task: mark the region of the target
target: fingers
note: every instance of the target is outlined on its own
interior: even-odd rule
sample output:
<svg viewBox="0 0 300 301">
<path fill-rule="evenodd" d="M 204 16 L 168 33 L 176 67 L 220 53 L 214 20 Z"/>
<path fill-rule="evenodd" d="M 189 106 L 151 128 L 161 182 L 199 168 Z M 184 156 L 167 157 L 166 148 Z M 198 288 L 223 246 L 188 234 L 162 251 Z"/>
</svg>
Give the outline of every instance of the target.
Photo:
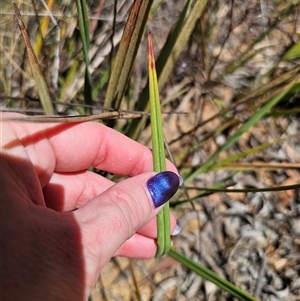
<svg viewBox="0 0 300 301">
<path fill-rule="evenodd" d="M 157 235 L 156 219 L 153 219 L 143 227 L 135 234 L 130 238 L 119 248 L 115 254 L 115 256 L 122 256 L 130 258 L 141 259 L 145 259 L 152 258 L 156 255 L 157 249 L 157 245 L 156 241 Z M 178 235 L 181 230 L 181 226 L 179 222 L 176 221 L 174 216 L 171 213 L 171 235 L 174 236 Z"/>
<path fill-rule="evenodd" d="M 120 247 L 140 229 L 154 218 L 160 208 L 156 208 L 157 204 L 161 205 L 175 193 L 179 186 L 179 177 L 176 182 L 173 177 L 174 173 L 167 172 L 159 177 L 153 176 L 153 173 L 145 173 L 123 181 L 111 187 L 81 208 L 74 212 L 77 221 L 82 228 L 83 244 L 96 259 L 101 261 L 101 267 L 110 258 L 111 254 L 116 254 Z M 130 256 L 128 253 L 132 248 L 128 246 L 126 252 L 126 244 L 118 254 Z M 172 184 L 168 185 L 161 183 L 171 180 Z M 157 186 L 161 193 L 156 193 Z M 146 237 L 143 241 L 146 243 Z"/>
<path fill-rule="evenodd" d="M 109 188 L 115 184 L 107 179 L 99 176 L 92 172 L 86 171 L 84 172 L 71 174 L 54 174 L 49 184 L 43 190 L 47 207 L 51 208 L 57 211 L 64 212 L 72 211 L 83 206 Z M 145 236 L 152 239 L 157 237 L 157 222 L 155 217 L 151 221 L 138 230 L 141 237 Z M 172 212 L 170 215 L 170 232 L 172 233 L 176 226 L 176 220 Z M 121 255 L 126 256 L 126 253 Z"/>
<path fill-rule="evenodd" d="M 138 230 L 138 233 L 144 236 L 151 238 L 157 238 L 157 223 L 156 218 L 153 218 L 152 220 L 148 222 L 148 223 Z M 170 233 L 171 233 L 175 230 L 176 226 L 176 219 L 172 213 L 170 215 Z M 123 256 L 127 256 L 125 255 L 123 254 Z"/>
<path fill-rule="evenodd" d="M 152 258 L 156 255 L 157 247 L 156 239 L 157 237 L 157 232 L 156 221 L 157 220 L 153 219 L 139 230 L 137 234 L 135 234 L 130 238 L 119 248 L 115 254 L 115 256 L 121 256 L 138 259 L 145 259 Z M 176 222 L 175 218 L 171 214 L 171 231 L 172 235 L 177 236 L 181 229 L 180 223 Z M 155 228 L 155 234 L 152 232 Z"/>
<path fill-rule="evenodd" d="M 151 150 L 124 135 L 101 124 L 94 122 L 86 122 L 65 129 L 60 135 L 56 135 L 48 137 L 57 158 L 56 165 L 56 170 L 64 172 L 75 171 L 85 169 L 91 165 L 99 169 L 107 171 L 115 174 L 133 176 L 145 172 L 153 170 L 152 155 Z M 176 173 L 176 170 L 172 164 L 168 163 L 168 168 Z"/>
<path fill-rule="evenodd" d="M 102 193 L 114 184 L 113 182 L 92 172 L 83 170 L 85 171 L 70 173 L 54 173 L 51 178 L 49 183 L 44 187 L 43 191 L 45 200 L 47 207 L 51 208 L 57 211 L 64 212 L 72 211 L 85 205 L 89 201 L 93 199 L 98 195 Z"/>
<path fill-rule="evenodd" d="M 15 121 L 8 122 L 3 122 L 3 126 L 14 129 L 15 138 L 8 134 L 9 143 L 5 143 L 4 147 L 12 150 L 21 144 L 24 146 L 32 162 L 40 169 L 39 173 L 48 173 L 53 170 L 60 172 L 74 172 L 86 169 L 90 166 L 116 174 L 133 176 L 153 169 L 152 162 L 152 154 L 151 150 L 120 133 L 101 124 L 96 122 L 70 123 L 60 123 L 56 124 L 42 123 L 34 123 Z M 176 172 L 175 167 L 168 162 L 167 164 L 169 170 Z M 23 115 L 15 114 L 2 114 L 8 117 L 18 117 Z"/>
<path fill-rule="evenodd" d="M 144 236 L 139 234 L 136 234 L 132 236 L 132 237 L 125 241 L 125 243 L 116 251 L 115 256 L 120 256 L 137 259 L 149 259 L 155 257 L 157 250 L 157 246 L 156 239 Z"/>
<path fill-rule="evenodd" d="M 43 190 L 47 207 L 51 208 L 57 211 L 64 212 L 72 211 L 83 206 L 96 197 L 115 184 L 106 178 L 100 177 L 92 172 L 86 171 L 84 172 L 71 174 L 65 174 L 55 173 L 50 182 Z M 153 218 L 152 220 L 140 229 L 137 232 L 143 236 L 146 236 L 150 238 L 157 238 L 157 225 L 156 218 Z M 172 212 L 170 215 L 170 231 L 173 232 L 176 226 L 176 220 Z"/>
<path fill-rule="evenodd" d="M 69 212 L 82 207 L 115 184 L 115 183 L 92 172 L 86 171 L 69 174 L 54 173 L 54 174 L 50 182 L 43 190 L 45 200 L 47 207 L 51 208 L 57 211 L 64 212 Z M 156 219 L 154 218 L 137 232 L 143 235 L 154 238 L 157 238 L 157 230 Z M 176 219 L 172 213 L 170 216 L 170 222 L 171 232 L 176 228 Z"/>
</svg>

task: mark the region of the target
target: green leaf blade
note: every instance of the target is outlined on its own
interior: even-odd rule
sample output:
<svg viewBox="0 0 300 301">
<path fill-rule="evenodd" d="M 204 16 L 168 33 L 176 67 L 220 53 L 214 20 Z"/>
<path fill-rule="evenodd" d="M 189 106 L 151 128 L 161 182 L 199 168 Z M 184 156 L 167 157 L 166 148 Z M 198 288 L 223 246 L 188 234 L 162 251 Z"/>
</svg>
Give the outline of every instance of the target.
<svg viewBox="0 0 300 301">
<path fill-rule="evenodd" d="M 186 257 L 178 252 L 172 249 L 168 250 L 168 255 L 173 258 L 179 262 L 187 268 L 207 280 L 215 284 L 232 295 L 240 300 L 245 301 L 258 301 L 258 300 L 245 291 L 239 288 L 225 279 L 221 277 L 209 269 L 197 263 L 191 259 Z"/>
<path fill-rule="evenodd" d="M 13 2 L 15 13 L 20 31 L 22 35 L 25 45 L 29 60 L 31 70 L 36 86 L 40 99 L 42 107 L 47 115 L 54 115 L 55 111 L 54 107 L 52 103 L 49 91 L 46 81 L 42 72 L 40 68 L 38 60 L 34 52 L 24 23 L 20 12 L 17 5 Z"/>
<path fill-rule="evenodd" d="M 150 111 L 151 125 L 152 137 L 153 159 L 153 163 L 154 171 L 160 172 L 166 170 L 166 164 L 164 146 L 164 138 L 162 128 L 162 118 L 160 104 L 159 93 L 157 81 L 157 76 L 155 66 L 155 61 L 153 48 L 152 41 L 152 35 L 153 34 L 149 33 L 148 38 L 148 52 L 149 85 L 150 105 Z M 166 203 L 162 210 L 158 213 L 157 218 L 158 237 L 157 240 L 158 248 L 156 258 L 164 254 L 169 250 L 171 246 L 170 233 L 170 216 L 169 203 Z"/>
</svg>

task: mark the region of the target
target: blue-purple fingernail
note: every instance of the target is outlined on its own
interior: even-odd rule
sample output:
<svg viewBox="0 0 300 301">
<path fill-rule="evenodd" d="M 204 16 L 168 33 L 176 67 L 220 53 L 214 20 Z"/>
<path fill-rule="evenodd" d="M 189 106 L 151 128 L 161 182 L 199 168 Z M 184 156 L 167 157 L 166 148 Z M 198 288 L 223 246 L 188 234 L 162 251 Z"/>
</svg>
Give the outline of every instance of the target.
<svg viewBox="0 0 300 301">
<path fill-rule="evenodd" d="M 147 188 L 150 194 L 153 201 L 155 207 L 159 207 L 165 203 L 175 194 L 179 187 L 180 183 L 180 179 L 176 173 L 168 171 L 164 171 L 157 174 L 148 180 L 146 183 Z"/>
</svg>

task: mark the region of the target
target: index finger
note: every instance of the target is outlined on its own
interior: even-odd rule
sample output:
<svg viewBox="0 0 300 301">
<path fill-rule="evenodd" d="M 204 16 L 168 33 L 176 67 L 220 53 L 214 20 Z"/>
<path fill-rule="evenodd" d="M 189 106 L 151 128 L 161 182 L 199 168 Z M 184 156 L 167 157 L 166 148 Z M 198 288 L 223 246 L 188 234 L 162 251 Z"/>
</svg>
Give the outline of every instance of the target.
<svg viewBox="0 0 300 301">
<path fill-rule="evenodd" d="M 152 151 L 147 147 L 142 145 L 120 133 L 101 124 L 96 122 L 70 123 L 63 123 L 59 124 L 18 122 L 10 122 L 18 136 L 18 141 L 25 147 L 26 151 L 33 162 L 40 162 L 41 166 L 43 170 L 53 170 L 61 172 L 74 172 L 86 169 L 90 166 L 116 174 L 133 176 L 145 172 L 153 170 L 152 163 Z M 169 170 L 176 172 L 176 168 L 169 162 L 167 164 Z M 55 158 L 55 162 L 51 162 L 51 158 Z"/>
<path fill-rule="evenodd" d="M 84 169 L 90 166 L 116 174 L 132 176 L 145 172 L 152 171 L 153 167 L 152 151 L 148 148 L 127 137 L 121 133 L 96 122 L 85 122 L 69 128 L 65 130 L 59 135 L 52 136 L 49 140 L 57 158 L 56 167 L 56 171 L 71 171 Z M 173 171 L 177 172 L 175 167 L 169 161 L 168 168 Z"/>
</svg>

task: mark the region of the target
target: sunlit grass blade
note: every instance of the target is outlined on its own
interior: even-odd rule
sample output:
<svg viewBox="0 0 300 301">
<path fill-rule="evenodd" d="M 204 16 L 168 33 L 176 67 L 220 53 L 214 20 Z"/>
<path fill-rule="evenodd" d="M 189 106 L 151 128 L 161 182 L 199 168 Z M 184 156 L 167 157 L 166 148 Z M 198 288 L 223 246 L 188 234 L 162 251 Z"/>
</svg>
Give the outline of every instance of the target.
<svg viewBox="0 0 300 301">
<path fill-rule="evenodd" d="M 202 191 L 195 196 L 192 197 L 188 196 L 188 198 L 184 199 L 185 198 L 180 198 L 180 200 L 173 200 L 171 204 L 170 203 L 170 207 L 175 207 L 181 204 L 187 203 L 188 202 L 192 202 L 192 201 L 200 198 L 201 197 L 209 196 L 210 195 L 214 193 L 214 192 L 207 190 L 203 189 Z M 223 179 L 216 182 L 212 184 L 210 188 L 215 189 L 224 189 L 232 184 L 234 184 L 233 178 L 237 173 L 238 172 L 233 172 Z M 186 192 L 187 191 L 191 189 L 191 187 L 185 185 Z"/>
<path fill-rule="evenodd" d="M 237 188 L 232 189 L 226 188 L 226 181 L 220 181 L 217 185 L 215 184 L 208 188 L 209 187 L 186 187 L 187 191 L 188 190 L 200 191 L 201 192 L 188 199 L 180 199 L 180 201 L 176 201 L 171 203 L 172 207 L 174 207 L 184 203 L 193 201 L 194 200 L 199 200 L 199 198 L 210 195 L 217 192 L 230 193 L 245 193 L 268 192 L 272 192 L 285 191 L 298 189 L 300 188 L 300 184 L 287 185 L 283 186 L 271 187 L 255 188 L 235 189 Z M 220 185 L 223 183 L 224 185 Z"/>
<path fill-rule="evenodd" d="M 50 17 L 48 16 L 44 18 L 43 18 L 41 22 L 40 23 L 40 29 L 37 33 L 36 41 L 35 42 L 34 49 L 36 56 L 39 56 L 40 53 L 43 45 L 43 41 L 48 29 L 50 21 Z M 53 7 L 54 1 L 55 0 L 48 0 L 47 5 L 48 9 L 51 11 Z"/>
<path fill-rule="evenodd" d="M 272 187 L 254 188 L 235 189 L 225 188 L 214 188 L 196 187 L 187 187 L 187 189 L 200 190 L 198 191 L 204 192 L 202 191 L 211 192 L 215 192 L 234 193 L 247 193 L 252 192 L 250 193 L 263 192 L 268 192 L 285 191 L 298 189 L 300 188 L 300 184 L 292 184 L 294 185 L 289 185 Z M 199 194 L 198 196 L 194 197 L 195 198 L 199 198 Z"/>
<path fill-rule="evenodd" d="M 252 91 L 246 96 L 239 100 L 234 102 L 230 105 L 220 111 L 212 116 L 206 119 L 197 126 L 201 127 L 218 118 L 226 115 L 234 110 L 238 106 L 263 97 L 265 95 L 269 95 L 265 102 L 272 97 L 277 95 L 281 87 L 284 83 L 289 83 L 298 75 L 300 71 L 300 67 L 298 65 L 292 69 L 281 75 L 276 78 Z M 260 107 L 264 102 L 256 104 Z M 184 134 L 190 134 L 194 129 L 190 131 Z M 171 143 L 177 140 L 175 138 Z"/>
<path fill-rule="evenodd" d="M 15 13 L 17 20 L 25 45 L 28 56 L 29 61 L 32 74 L 35 81 L 37 90 L 39 95 L 42 106 L 44 110 L 47 115 L 51 115 L 56 114 L 52 103 L 47 84 L 44 77 L 42 73 L 37 59 L 34 53 L 28 34 L 25 26 L 22 20 L 22 17 L 18 8 L 14 1 L 13 2 Z"/>
<path fill-rule="evenodd" d="M 109 78 L 109 69 L 105 70 L 100 78 L 99 78 L 97 83 L 95 84 L 94 85 L 92 93 L 93 99 L 97 98 L 96 97 L 100 92 L 104 86 L 107 82 Z"/>
<path fill-rule="evenodd" d="M 160 90 L 164 86 L 171 73 L 174 69 L 177 60 L 184 49 L 194 29 L 197 22 L 201 16 L 207 4 L 208 0 L 197 0 L 194 5 L 189 16 L 187 17 L 186 21 L 183 25 L 181 30 L 176 39 L 176 42 L 172 48 L 170 55 L 168 55 L 167 60 L 162 69 L 159 75 L 159 80 L 158 85 Z"/>
<path fill-rule="evenodd" d="M 284 61 L 299 59 L 300 57 L 300 41 L 298 41 L 298 42 L 292 45 L 286 52 L 283 56 L 282 59 Z"/>
<path fill-rule="evenodd" d="M 194 5 L 189 16 L 188 13 L 192 1 L 187 1 L 185 6 L 181 13 L 179 18 L 173 29 L 170 33 L 166 42 L 159 56 L 156 64 L 158 81 L 158 87 L 159 91 L 162 89 L 171 73 L 180 54 L 182 52 L 194 29 L 196 22 L 200 17 L 208 1 L 209 0 L 198 0 Z M 140 131 L 140 130 L 147 119 L 143 119 L 140 121 L 132 121 L 128 126 L 126 130 L 127 135 L 136 140 Z M 145 111 L 149 103 L 149 88 L 147 84 L 140 95 L 136 110 Z"/>
<path fill-rule="evenodd" d="M 166 166 L 164 144 L 164 140 L 162 128 L 162 120 L 158 87 L 157 82 L 157 78 L 155 66 L 155 61 L 153 48 L 152 41 L 152 36 L 150 32 L 148 35 L 148 60 L 149 82 L 150 106 L 151 129 L 152 135 L 153 161 L 154 171 L 160 172 L 166 170 Z M 170 222 L 169 203 L 167 202 L 163 208 L 157 216 L 157 226 L 158 236 L 157 240 L 158 248 L 156 256 L 160 256 L 164 254 L 169 250 L 171 246 L 170 235 Z"/>
<path fill-rule="evenodd" d="M 173 258 L 179 262 L 184 266 L 190 270 L 194 272 L 205 279 L 215 284 L 220 288 L 226 291 L 235 297 L 242 301 L 259 301 L 248 293 L 221 277 L 209 269 L 199 264 L 191 259 L 186 257 L 178 252 L 172 249 L 168 250 L 168 255 Z"/>
<path fill-rule="evenodd" d="M 259 121 L 280 101 L 286 96 L 295 91 L 299 90 L 300 86 L 299 78 L 297 81 L 290 84 L 284 90 L 274 97 L 272 98 L 263 106 L 238 129 L 226 142 L 226 143 L 217 150 L 200 168 L 193 172 L 185 178 L 185 183 L 189 183 L 199 174 L 206 172 L 213 169 L 218 165 L 215 161 L 220 154 L 232 146 L 241 136 L 243 134 L 251 127 Z"/>
<path fill-rule="evenodd" d="M 124 94 L 130 75 L 132 68 L 145 27 L 153 0 L 138 0 L 133 3 L 124 31 L 119 47 L 113 66 L 105 100 L 105 107 L 110 107 L 118 109 Z"/>
<path fill-rule="evenodd" d="M 272 146 L 283 142 L 295 136 L 296 135 L 289 135 L 291 136 L 286 136 L 268 143 L 265 143 L 246 150 L 230 156 L 218 161 L 218 165 L 213 169 L 219 169 L 228 168 L 230 164 L 234 164 L 232 163 L 237 161 L 250 155 L 253 155 L 266 149 Z"/>
</svg>

